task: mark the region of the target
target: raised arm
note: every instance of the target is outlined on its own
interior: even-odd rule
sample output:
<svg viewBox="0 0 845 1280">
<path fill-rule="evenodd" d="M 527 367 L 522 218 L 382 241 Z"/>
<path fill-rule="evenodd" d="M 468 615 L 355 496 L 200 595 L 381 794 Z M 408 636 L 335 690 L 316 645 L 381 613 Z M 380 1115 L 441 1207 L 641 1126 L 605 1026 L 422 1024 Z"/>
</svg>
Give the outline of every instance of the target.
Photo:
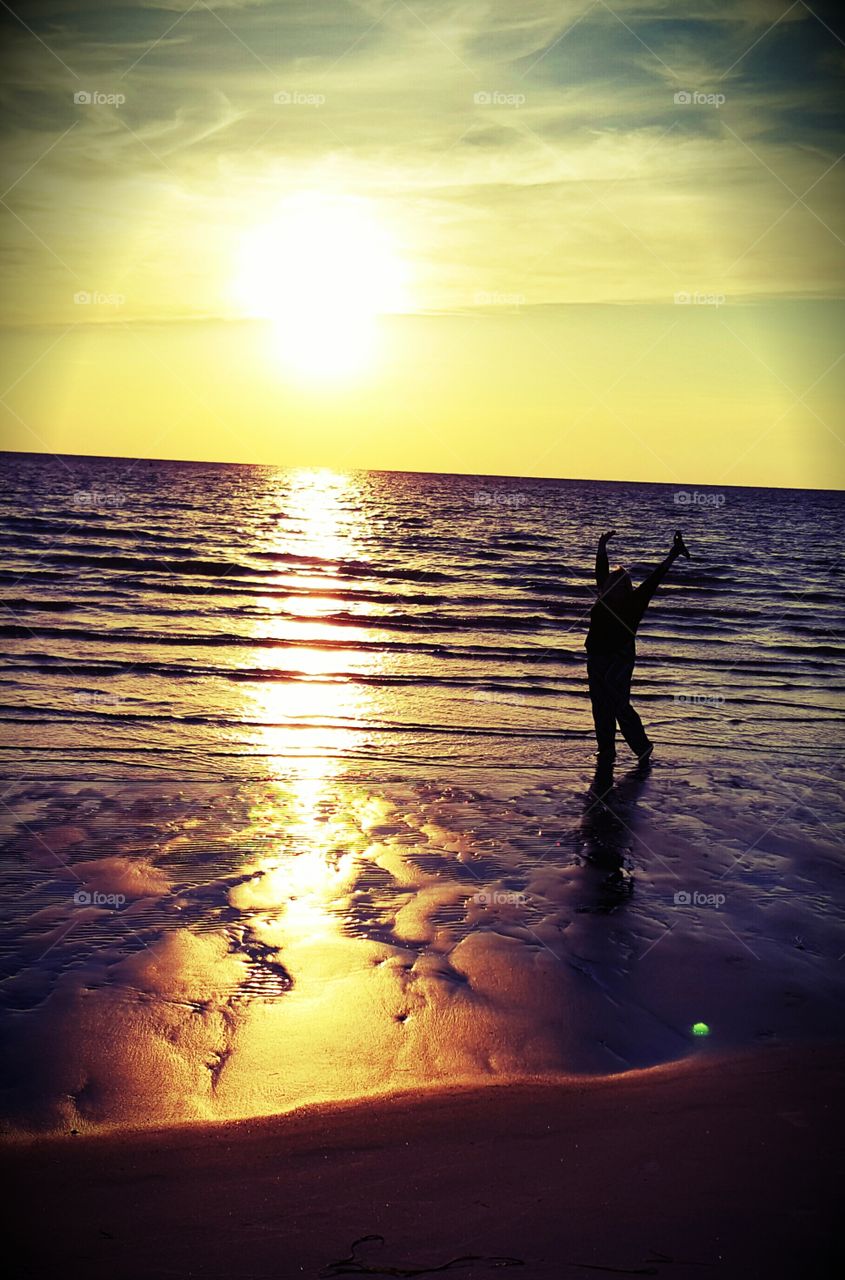
<svg viewBox="0 0 845 1280">
<path fill-rule="evenodd" d="M 680 531 L 676 531 L 672 548 L 666 557 L 656 567 L 640 585 L 635 592 L 642 610 L 644 610 L 676 559 L 681 555 L 688 559 L 690 558 L 689 553 L 684 543 Z"/>
<path fill-rule="evenodd" d="M 609 562 L 606 548 L 607 542 L 616 532 L 612 530 L 601 535 L 599 539 L 597 552 L 595 569 L 596 583 L 599 589 L 603 587 L 605 582 L 609 575 Z"/>
</svg>

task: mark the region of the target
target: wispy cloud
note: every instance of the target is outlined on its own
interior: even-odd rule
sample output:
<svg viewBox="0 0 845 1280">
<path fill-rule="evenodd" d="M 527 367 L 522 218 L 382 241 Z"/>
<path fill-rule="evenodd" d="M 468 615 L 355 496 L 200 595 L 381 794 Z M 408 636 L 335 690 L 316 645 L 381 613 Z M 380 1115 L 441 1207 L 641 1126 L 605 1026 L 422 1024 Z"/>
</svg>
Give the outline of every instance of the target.
<svg viewBox="0 0 845 1280">
<path fill-rule="evenodd" d="M 53 0 L 31 17 L 5 10 L 6 70 L 0 104 L 5 131 L 3 189 L 9 188 L 4 272 L 18 318 L 51 323 L 68 317 L 75 276 L 128 281 L 126 316 L 228 314 L 227 265 L 240 231 L 268 216 L 283 195 L 314 186 L 378 198 L 415 265 L 420 307 L 464 307 L 479 290 L 510 290 L 535 303 L 665 299 L 684 287 L 725 288 L 735 297 L 840 295 L 842 138 L 835 91 L 845 52 L 832 14 L 820 7 L 749 0 L 737 5 L 532 0 L 444 3 L 439 0 L 294 0 L 290 3 L 75 3 Z"/>
</svg>

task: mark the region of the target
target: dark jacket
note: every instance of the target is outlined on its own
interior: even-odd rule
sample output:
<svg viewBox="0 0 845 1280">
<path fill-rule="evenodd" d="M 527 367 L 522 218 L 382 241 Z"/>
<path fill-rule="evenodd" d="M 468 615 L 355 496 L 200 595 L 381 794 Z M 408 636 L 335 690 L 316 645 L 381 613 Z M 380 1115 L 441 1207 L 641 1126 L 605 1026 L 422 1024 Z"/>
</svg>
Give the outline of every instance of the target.
<svg viewBox="0 0 845 1280">
<path fill-rule="evenodd" d="M 589 628 L 585 643 L 588 654 L 609 654 L 618 653 L 634 647 L 635 635 L 649 602 L 668 571 L 672 559 L 668 557 L 622 602 L 616 602 L 611 609 L 599 596 L 591 611 Z M 596 583 L 601 592 L 610 573 L 606 549 L 600 546 L 596 560 Z"/>
</svg>

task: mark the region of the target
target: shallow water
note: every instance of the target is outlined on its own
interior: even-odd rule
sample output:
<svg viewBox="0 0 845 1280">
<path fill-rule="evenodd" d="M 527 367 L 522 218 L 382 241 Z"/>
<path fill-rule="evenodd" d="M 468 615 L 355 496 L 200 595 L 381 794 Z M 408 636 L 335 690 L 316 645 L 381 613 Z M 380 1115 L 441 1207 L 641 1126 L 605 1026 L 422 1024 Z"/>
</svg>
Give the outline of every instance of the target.
<svg viewBox="0 0 845 1280">
<path fill-rule="evenodd" d="M 841 702 L 840 607 L 831 544 L 839 496 L 727 489 L 724 505 L 677 504 L 668 487 L 395 475 L 338 475 L 180 464 L 14 458 L 1 495 L 9 547 L 2 581 L 6 638 L 2 803 L 4 1111 L 15 1130 L 61 1130 L 273 1112 L 309 1100 L 496 1075 L 610 1072 L 733 1047 L 836 1034 L 843 989 L 841 758 L 836 719 Z M 624 773 L 602 803 L 589 795 L 591 739 L 581 656 L 595 532 L 612 524 L 637 578 L 661 552 L 680 523 L 697 559 L 674 570 L 641 629 L 638 700 L 659 749 L 650 773 Z"/>
<path fill-rule="evenodd" d="M 840 494 L 425 475 L 281 471 L 270 468 L 5 456 L 0 516 L 6 550 L 0 588 L 6 662 L 0 708 L 9 767 L 43 777 L 255 776 L 271 757 L 326 756 L 351 760 L 539 766 L 580 758 L 591 742 L 583 691 L 583 634 L 590 605 L 596 534 L 614 526 L 611 556 L 627 563 L 637 581 L 666 553 L 675 527 L 682 524 L 695 559 L 677 563 L 641 627 L 636 694 L 659 743 L 808 754 L 839 743 L 836 713 L 845 686 L 842 563 L 836 551 L 844 504 Z"/>
</svg>

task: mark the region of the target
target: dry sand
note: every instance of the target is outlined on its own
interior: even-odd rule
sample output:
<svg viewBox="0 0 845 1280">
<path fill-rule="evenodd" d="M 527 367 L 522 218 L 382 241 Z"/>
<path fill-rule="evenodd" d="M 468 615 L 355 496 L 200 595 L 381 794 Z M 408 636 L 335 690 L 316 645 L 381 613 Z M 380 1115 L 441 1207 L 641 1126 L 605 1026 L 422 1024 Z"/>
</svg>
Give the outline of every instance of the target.
<svg viewBox="0 0 845 1280">
<path fill-rule="evenodd" d="M 834 1201 L 838 1210 L 836 1103 L 845 1055 L 840 1047 L 765 1050 L 721 1059 L 708 1057 L 613 1077 L 456 1088 L 310 1108 L 268 1119 L 41 1140 L 5 1149 L 12 1243 L 20 1277 L 102 1277 L 114 1280 L 185 1276 L 217 1280 L 355 1275 L 404 1276 L 424 1275 L 554 1277 L 637 1275 L 683 1277 L 812 1277 L 833 1273 L 822 1262 L 834 1243 Z"/>
</svg>

